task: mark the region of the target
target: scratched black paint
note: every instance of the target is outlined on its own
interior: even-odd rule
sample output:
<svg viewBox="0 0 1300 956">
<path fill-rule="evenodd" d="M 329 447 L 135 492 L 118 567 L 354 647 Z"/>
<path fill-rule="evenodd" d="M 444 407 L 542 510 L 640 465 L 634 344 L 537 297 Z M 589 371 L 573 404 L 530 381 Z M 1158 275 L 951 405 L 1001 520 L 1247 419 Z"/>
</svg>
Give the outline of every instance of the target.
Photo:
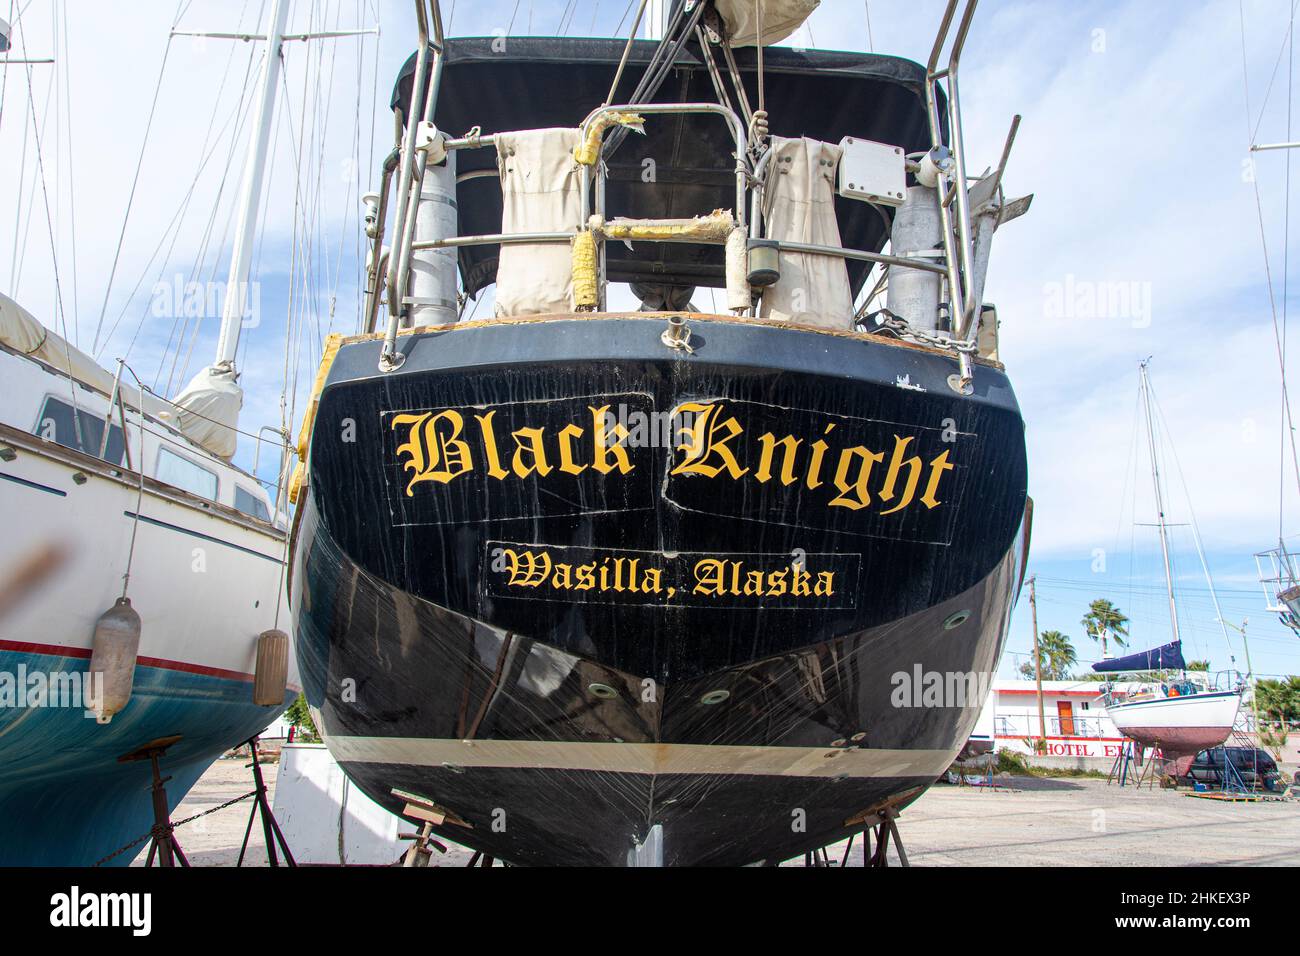
<svg viewBox="0 0 1300 956">
<path fill-rule="evenodd" d="M 345 346 L 328 380 L 312 442 L 310 485 L 294 541 L 292 593 L 299 658 L 308 695 L 329 735 L 446 740 L 634 742 L 828 748 L 859 733 L 861 747 L 905 750 L 953 750 L 968 734 L 979 705 L 902 710 L 888 706 L 891 674 L 909 669 L 994 670 L 1024 566 L 1026 487 L 1023 426 L 1003 373 L 979 367 L 974 397 L 958 398 L 944 384 L 954 365 L 931 353 L 792 330 L 702 323 L 706 346 L 690 357 L 668 353 L 658 341 L 663 321 L 627 317 L 460 329 L 403 340 L 408 357 L 400 373 L 375 373 L 376 342 Z M 955 428 L 960 494 L 937 531 L 915 541 L 760 518 L 787 509 L 771 487 L 740 483 L 750 519 L 737 518 L 734 494 L 686 511 L 664 493 L 652 493 L 649 507 L 596 509 L 580 514 L 540 492 L 511 514 L 484 497 L 483 485 L 449 483 L 438 522 L 398 525 L 388 507 L 392 460 L 385 459 L 384 413 L 406 409 L 478 408 L 631 393 L 648 395 L 659 410 L 704 397 L 877 423 L 881 443 L 902 427 L 928 437 Z M 392 806 L 391 787 L 431 794 L 475 824 L 475 830 L 445 835 L 520 862 L 617 863 L 654 822 L 665 824 L 673 863 L 733 863 L 791 853 L 838 838 L 855 811 L 930 784 L 931 776 L 804 777 L 721 774 L 702 790 L 696 774 L 651 775 L 580 769 L 456 768 L 345 761 L 345 768 L 371 796 Z M 491 541 L 610 551 L 838 555 L 859 566 L 854 605 L 731 600 L 726 607 L 638 605 L 626 602 L 511 598 L 490 582 Z M 647 449 L 659 492 L 671 459 L 670 449 Z M 513 824 L 505 835 L 490 830 L 491 807 L 510 806 Z M 809 812 L 808 830 L 793 834 L 786 820 L 791 800 Z M 972 614 L 958 630 L 946 631 L 941 623 L 959 609 Z M 616 700 L 592 699 L 593 681 L 618 689 Z M 728 690 L 725 704 L 705 707 L 700 699 L 714 690 Z M 355 700 L 341 700 L 342 681 L 355 681 Z M 355 425 L 355 443 L 341 440 L 348 420 Z M 647 679 L 657 688 L 653 700 L 642 699 Z"/>
</svg>

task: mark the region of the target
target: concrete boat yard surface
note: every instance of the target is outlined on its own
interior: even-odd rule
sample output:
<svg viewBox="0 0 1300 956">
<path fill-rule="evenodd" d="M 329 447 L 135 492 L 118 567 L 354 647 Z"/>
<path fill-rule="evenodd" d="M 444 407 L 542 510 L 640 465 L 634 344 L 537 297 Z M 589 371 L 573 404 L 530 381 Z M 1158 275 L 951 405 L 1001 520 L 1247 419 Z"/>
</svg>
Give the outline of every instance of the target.
<svg viewBox="0 0 1300 956">
<path fill-rule="evenodd" d="M 1300 865 L 1300 801 L 1222 802 L 1186 796 L 1183 791 L 1110 786 L 1103 780 L 1083 778 L 998 777 L 994 788 L 937 784 L 901 814 L 898 823 L 909 859 L 913 866 L 1291 866 Z M 252 803 L 249 799 L 180 827 L 176 836 L 193 866 L 234 866 Z M 253 789 L 246 759 L 221 759 L 204 775 L 172 816 L 178 821 L 219 805 Z M 255 822 L 245 865 L 267 865 L 260 824 Z M 463 847 L 449 846 L 447 855 L 435 858 L 438 865 L 465 865 L 471 856 Z M 855 839 L 848 865 L 861 865 L 861 839 Z M 277 764 L 263 764 L 268 787 L 274 789 Z M 827 851 L 833 862 L 839 863 L 845 843 Z M 144 865 L 144 849 L 132 865 Z"/>
</svg>

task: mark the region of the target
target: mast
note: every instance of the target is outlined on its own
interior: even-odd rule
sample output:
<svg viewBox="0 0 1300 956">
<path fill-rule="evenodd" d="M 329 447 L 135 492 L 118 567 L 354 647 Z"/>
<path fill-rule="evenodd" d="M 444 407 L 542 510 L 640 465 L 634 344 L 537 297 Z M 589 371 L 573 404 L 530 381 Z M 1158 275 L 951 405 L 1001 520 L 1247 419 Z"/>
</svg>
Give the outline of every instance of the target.
<svg viewBox="0 0 1300 956">
<path fill-rule="evenodd" d="M 289 0 L 273 0 L 265 38 L 266 50 L 260 81 L 260 96 L 256 106 L 239 199 L 239 215 L 223 311 L 222 323 L 214 365 L 218 368 L 233 369 L 247 296 L 247 291 L 258 219 L 258 215 L 281 67 L 281 52 L 289 8 Z"/>
<path fill-rule="evenodd" d="M 1140 362 L 1140 380 L 1148 437 L 1148 441 L 1158 519 L 1158 524 L 1166 581 L 1173 639 L 1176 642 L 1180 641 L 1178 618 L 1173 584 L 1162 490 L 1155 442 L 1147 371 L 1149 359 Z"/>
</svg>

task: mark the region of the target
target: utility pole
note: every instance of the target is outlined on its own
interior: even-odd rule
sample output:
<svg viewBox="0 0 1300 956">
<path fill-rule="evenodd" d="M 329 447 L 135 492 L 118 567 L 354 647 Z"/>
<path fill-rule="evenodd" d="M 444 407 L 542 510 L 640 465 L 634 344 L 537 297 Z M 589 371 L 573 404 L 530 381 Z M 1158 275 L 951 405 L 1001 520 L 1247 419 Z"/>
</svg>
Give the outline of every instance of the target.
<svg viewBox="0 0 1300 956">
<path fill-rule="evenodd" d="M 1036 576 L 1031 576 L 1029 580 L 1031 613 L 1033 636 L 1033 649 L 1037 704 L 1040 723 L 1039 748 L 1041 752 L 1046 752 L 1045 715 L 1042 687 L 1041 662 L 1039 643 L 1039 634 L 1036 613 Z"/>
</svg>

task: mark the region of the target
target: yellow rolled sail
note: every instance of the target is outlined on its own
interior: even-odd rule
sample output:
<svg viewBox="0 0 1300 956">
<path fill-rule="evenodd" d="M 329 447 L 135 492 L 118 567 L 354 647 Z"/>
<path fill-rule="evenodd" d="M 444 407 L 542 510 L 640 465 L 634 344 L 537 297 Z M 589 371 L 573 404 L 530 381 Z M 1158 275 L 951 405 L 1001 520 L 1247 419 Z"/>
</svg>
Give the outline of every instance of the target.
<svg viewBox="0 0 1300 956">
<path fill-rule="evenodd" d="M 606 112 L 596 118 L 587 129 L 585 139 L 574 151 L 575 158 L 580 164 L 590 166 L 595 164 L 599 156 L 602 137 L 605 131 L 614 126 L 622 126 L 644 135 L 644 118 L 633 112 L 616 112 Z"/>
<path fill-rule="evenodd" d="M 594 233 L 589 230 L 583 230 L 575 236 L 572 249 L 573 263 L 573 298 L 575 310 L 595 310 L 599 303 L 598 292 L 597 251 Z"/>
</svg>

